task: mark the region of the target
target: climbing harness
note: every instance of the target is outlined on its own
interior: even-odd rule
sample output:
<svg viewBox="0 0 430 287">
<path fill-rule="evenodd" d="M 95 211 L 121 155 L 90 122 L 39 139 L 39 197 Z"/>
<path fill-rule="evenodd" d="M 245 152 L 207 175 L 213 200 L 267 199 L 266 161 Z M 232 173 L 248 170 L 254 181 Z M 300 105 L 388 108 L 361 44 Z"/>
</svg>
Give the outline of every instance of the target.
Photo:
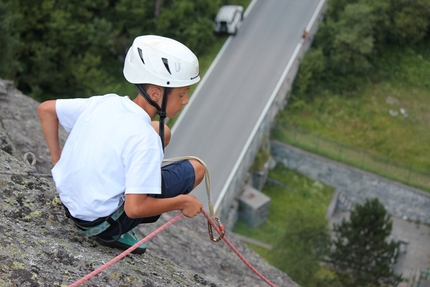
<svg viewBox="0 0 430 287">
<path fill-rule="evenodd" d="M 221 232 L 219 237 L 217 238 L 214 237 L 212 229 L 212 225 L 208 219 L 208 231 L 210 239 L 214 242 L 218 242 L 224 238 L 225 234 L 225 228 L 220 219 L 216 216 L 215 215 L 214 209 L 212 201 L 212 197 L 210 189 L 210 176 L 209 171 L 207 166 L 202 160 L 197 157 L 193 156 L 182 156 L 178 157 L 175 157 L 163 160 L 163 163 L 171 163 L 177 161 L 193 159 L 199 161 L 205 168 L 205 182 L 207 195 L 208 199 L 209 213 L 212 220 L 216 222 L 218 227 Z"/>
<path fill-rule="evenodd" d="M 118 220 L 124 212 L 124 204 L 122 204 L 115 212 L 105 218 L 100 218 L 94 221 L 90 222 L 85 222 L 78 220 L 72 216 L 66 206 L 63 205 L 67 216 L 73 221 L 76 226 L 80 228 L 78 233 L 87 237 L 91 237 L 96 236 L 103 232 L 116 223 L 119 225 L 119 233 L 117 237 L 112 240 L 107 241 L 109 242 L 113 242 L 117 240 L 122 234 L 122 225 Z"/>
</svg>

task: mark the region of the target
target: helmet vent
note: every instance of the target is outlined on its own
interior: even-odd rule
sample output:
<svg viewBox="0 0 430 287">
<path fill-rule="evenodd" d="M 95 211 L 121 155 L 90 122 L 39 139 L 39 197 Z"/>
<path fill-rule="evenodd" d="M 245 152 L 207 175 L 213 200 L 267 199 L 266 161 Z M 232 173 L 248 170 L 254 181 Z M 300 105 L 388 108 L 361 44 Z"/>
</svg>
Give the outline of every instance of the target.
<svg viewBox="0 0 430 287">
<path fill-rule="evenodd" d="M 170 74 L 171 74 L 170 67 L 169 69 L 168 59 L 164 58 L 162 58 L 163 63 L 165 67 L 169 73 Z"/>
<path fill-rule="evenodd" d="M 142 51 L 139 47 L 138 49 L 138 53 L 140 57 L 141 61 L 142 59 L 143 64 L 145 64 L 145 62 L 143 58 Z"/>
</svg>

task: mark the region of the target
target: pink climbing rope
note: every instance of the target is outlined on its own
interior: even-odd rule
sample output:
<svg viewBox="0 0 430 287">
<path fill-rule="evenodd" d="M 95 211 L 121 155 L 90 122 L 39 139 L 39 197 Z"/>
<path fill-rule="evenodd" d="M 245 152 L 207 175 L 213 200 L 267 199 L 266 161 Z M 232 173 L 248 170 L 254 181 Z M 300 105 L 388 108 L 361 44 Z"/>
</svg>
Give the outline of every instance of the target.
<svg viewBox="0 0 430 287">
<path fill-rule="evenodd" d="M 129 254 L 136 249 L 141 245 L 154 237 L 162 231 L 171 225 L 176 221 L 184 215 L 180 213 L 174 217 L 166 223 L 131 247 L 126 250 L 108 262 L 72 284 L 68 287 L 74 287 L 78 286 L 101 272 L 117 262 Z M 248 262 L 245 258 L 233 245 L 227 238 L 225 235 L 223 239 L 226 243 L 232 250 L 245 264 L 249 268 L 258 276 L 271 287 L 277 287 L 272 283 L 265 277 L 254 267 Z M 220 230 L 213 220 L 205 210 L 202 210 L 203 215 L 207 218 L 208 222 L 213 226 L 217 233 L 221 235 L 221 231 Z"/>
<path fill-rule="evenodd" d="M 139 246 L 148 241 L 179 219 L 184 214 L 180 213 L 159 228 L 132 246 L 105 264 L 101 266 L 87 275 L 83 277 L 69 286 L 69 287 L 73 287 L 78 286 L 96 275 L 100 273 L 104 270 L 117 262 L 126 256 L 139 247 Z"/>
<path fill-rule="evenodd" d="M 277 287 L 265 277 L 254 267 L 248 262 L 245 258 L 233 245 L 228 239 L 225 235 L 223 239 L 226 243 L 239 258 L 243 261 L 245 265 L 249 268 L 258 276 L 265 282 L 270 286 L 275 287 Z M 218 234 L 221 234 L 221 231 L 209 215 L 205 210 L 201 210 L 203 214 L 214 228 Z"/>
</svg>

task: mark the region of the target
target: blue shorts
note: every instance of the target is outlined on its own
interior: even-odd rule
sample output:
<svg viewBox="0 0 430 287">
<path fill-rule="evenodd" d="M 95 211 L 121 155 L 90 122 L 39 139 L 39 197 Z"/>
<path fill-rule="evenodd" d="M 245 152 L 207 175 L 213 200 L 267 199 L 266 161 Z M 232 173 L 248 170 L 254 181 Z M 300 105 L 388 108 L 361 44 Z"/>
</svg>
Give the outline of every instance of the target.
<svg viewBox="0 0 430 287">
<path fill-rule="evenodd" d="M 162 176 L 162 194 L 158 195 L 148 195 L 158 198 L 171 198 L 183 194 L 187 194 L 191 192 L 195 183 L 195 175 L 193 165 L 187 160 L 174 162 L 161 168 Z M 155 222 L 159 219 L 160 215 L 144 218 L 129 218 L 124 211 L 117 222 L 119 223 L 112 226 L 100 234 L 101 238 L 116 236 L 126 233 L 141 223 L 151 223 Z"/>
</svg>

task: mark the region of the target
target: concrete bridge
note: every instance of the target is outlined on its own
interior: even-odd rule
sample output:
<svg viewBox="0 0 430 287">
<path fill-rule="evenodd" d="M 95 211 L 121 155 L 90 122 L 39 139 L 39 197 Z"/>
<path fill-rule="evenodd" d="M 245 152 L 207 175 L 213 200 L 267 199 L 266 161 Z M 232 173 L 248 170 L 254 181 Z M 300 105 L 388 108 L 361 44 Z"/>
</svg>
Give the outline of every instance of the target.
<svg viewBox="0 0 430 287">
<path fill-rule="evenodd" d="M 287 103 L 286 95 L 290 89 L 297 72 L 300 61 L 308 48 L 323 16 L 327 5 L 325 0 L 270 0 L 253 0 L 245 12 L 244 20 L 236 35 L 229 38 L 195 91 L 189 103 L 179 117 L 172 130 L 172 139 L 166 150 L 166 158 L 187 155 L 197 156 L 205 162 L 209 168 L 211 181 L 211 191 L 215 212 L 230 229 L 234 225 L 237 212 L 237 199 L 243 191 L 249 176 L 249 170 L 265 136 L 269 132 L 278 111 L 284 108 Z M 193 193 L 197 196 L 208 210 L 208 201 L 205 187 L 202 183 Z M 306 29 L 308 39 L 302 39 L 302 33 Z"/>
</svg>

